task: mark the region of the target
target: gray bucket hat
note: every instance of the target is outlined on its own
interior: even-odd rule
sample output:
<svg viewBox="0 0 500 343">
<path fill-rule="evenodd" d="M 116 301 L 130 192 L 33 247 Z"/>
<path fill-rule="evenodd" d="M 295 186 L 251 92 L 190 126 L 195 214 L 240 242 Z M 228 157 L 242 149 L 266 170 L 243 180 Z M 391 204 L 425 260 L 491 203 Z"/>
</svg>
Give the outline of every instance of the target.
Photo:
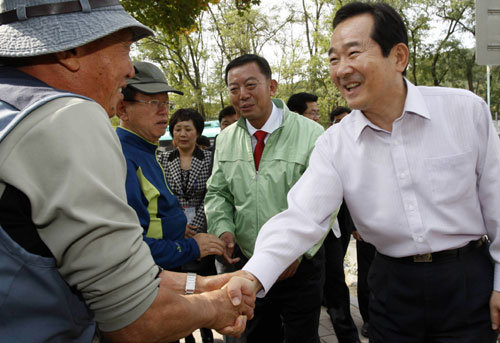
<svg viewBox="0 0 500 343">
<path fill-rule="evenodd" d="M 171 92 L 183 95 L 183 92 L 177 90 L 171 87 L 168 83 L 162 71 L 158 67 L 151 63 L 147 62 L 134 62 L 135 74 L 133 78 L 127 79 L 127 86 L 137 90 L 143 93 L 150 94 L 154 94 L 167 92 Z"/>
<path fill-rule="evenodd" d="M 26 57 L 42 55 L 63 51 L 78 47 L 106 36 L 125 28 L 130 28 L 134 34 L 133 39 L 136 40 L 153 34 L 153 31 L 136 20 L 125 11 L 118 0 L 78 0 L 74 1 L 62 0 L 0 0 L 0 57 Z"/>
</svg>

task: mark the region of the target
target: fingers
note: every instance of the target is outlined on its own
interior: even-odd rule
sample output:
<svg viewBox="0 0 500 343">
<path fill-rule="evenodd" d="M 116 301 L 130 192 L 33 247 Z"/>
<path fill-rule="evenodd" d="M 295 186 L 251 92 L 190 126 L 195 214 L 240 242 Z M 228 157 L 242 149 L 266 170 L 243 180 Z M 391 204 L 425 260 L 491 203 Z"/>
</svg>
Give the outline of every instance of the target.
<svg viewBox="0 0 500 343">
<path fill-rule="evenodd" d="M 238 276 L 244 278 L 245 278 L 251 281 L 255 281 L 256 279 L 254 275 L 249 272 L 245 270 L 238 270 L 230 274 L 233 276 Z"/>
<path fill-rule="evenodd" d="M 223 255 L 225 251 L 225 246 L 224 242 L 213 235 L 205 233 L 200 233 L 193 237 L 196 241 L 200 250 L 200 257 L 204 257 L 208 255 Z"/>
<path fill-rule="evenodd" d="M 191 228 L 187 228 L 186 230 L 185 237 L 188 238 L 194 238 L 194 237 L 197 233 L 197 231 L 196 230 Z"/>
<path fill-rule="evenodd" d="M 240 261 L 240 259 L 239 257 L 233 258 L 229 257 L 232 255 L 232 249 L 230 254 L 228 254 L 227 249 L 226 251 L 223 255 L 223 256 L 225 260 L 228 264 L 232 264 L 236 263 Z"/>
<path fill-rule="evenodd" d="M 361 236 L 358 231 L 354 231 L 353 230 L 352 235 L 357 241 L 363 241 L 362 237 Z"/>
<path fill-rule="evenodd" d="M 490 300 L 490 311 L 492 326 L 492 330 L 496 331 L 496 332 L 500 333 L 500 329 L 499 331 L 500 325 L 500 292 L 494 291 L 493 290 Z"/>
<path fill-rule="evenodd" d="M 229 298 L 234 306 L 238 306 L 242 305 L 240 309 L 240 313 L 246 314 L 249 318 L 253 317 L 253 310 L 255 303 L 255 298 L 256 290 L 253 284 L 253 282 L 248 279 L 236 276 L 232 277 L 225 287 Z"/>
<path fill-rule="evenodd" d="M 244 331 L 246 327 L 247 319 L 247 317 L 243 315 L 240 315 L 235 321 L 234 325 L 226 327 L 220 330 L 218 330 L 219 333 L 223 335 L 236 337 L 240 337 L 241 335 Z"/>
<path fill-rule="evenodd" d="M 204 277 L 202 278 L 203 282 L 203 291 L 210 291 L 219 289 L 223 287 L 230 279 L 233 275 L 232 274 L 234 273 L 226 273 L 224 274 L 216 275 Z"/>
</svg>

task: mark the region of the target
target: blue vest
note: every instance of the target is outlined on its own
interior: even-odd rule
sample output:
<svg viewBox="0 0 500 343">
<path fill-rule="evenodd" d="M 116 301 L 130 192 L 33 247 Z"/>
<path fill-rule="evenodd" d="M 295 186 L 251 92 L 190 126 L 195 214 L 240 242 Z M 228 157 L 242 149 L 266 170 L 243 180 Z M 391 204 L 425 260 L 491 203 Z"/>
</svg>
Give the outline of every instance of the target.
<svg viewBox="0 0 500 343">
<path fill-rule="evenodd" d="M 11 343 L 74 342 L 91 343 L 96 332 L 96 324 L 92 314 L 78 292 L 70 287 L 63 279 L 57 270 L 56 261 L 53 257 L 45 257 L 29 252 L 20 245 L 0 226 L 0 342 Z M 28 116 L 32 111 L 55 98 L 64 97 L 84 97 L 54 89 L 36 79 L 13 68 L 0 67 L 0 144 L 19 122 Z"/>
</svg>

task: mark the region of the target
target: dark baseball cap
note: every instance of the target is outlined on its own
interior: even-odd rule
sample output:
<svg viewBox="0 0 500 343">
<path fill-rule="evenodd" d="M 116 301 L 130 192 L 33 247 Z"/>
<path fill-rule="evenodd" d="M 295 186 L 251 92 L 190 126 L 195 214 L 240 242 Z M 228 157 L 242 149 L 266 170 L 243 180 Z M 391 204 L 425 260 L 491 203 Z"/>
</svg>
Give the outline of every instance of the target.
<svg viewBox="0 0 500 343">
<path fill-rule="evenodd" d="M 167 92 L 171 92 L 183 95 L 183 92 L 177 90 L 171 87 L 168 83 L 164 74 L 158 67 L 151 63 L 147 62 L 134 62 L 135 73 L 134 77 L 127 80 L 127 86 L 146 94 L 154 94 Z"/>
</svg>

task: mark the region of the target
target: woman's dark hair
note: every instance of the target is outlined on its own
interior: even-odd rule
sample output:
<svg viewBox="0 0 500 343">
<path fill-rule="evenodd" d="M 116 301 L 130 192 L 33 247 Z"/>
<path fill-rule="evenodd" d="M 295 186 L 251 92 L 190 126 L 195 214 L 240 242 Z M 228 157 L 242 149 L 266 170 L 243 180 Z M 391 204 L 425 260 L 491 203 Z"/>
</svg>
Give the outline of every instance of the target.
<svg viewBox="0 0 500 343">
<path fill-rule="evenodd" d="M 202 115 L 197 111 L 193 109 L 182 108 L 174 112 L 170 119 L 169 124 L 169 131 L 173 139 L 173 133 L 175 125 L 179 122 L 192 120 L 192 121 L 197 132 L 198 136 L 201 136 L 204 128 L 204 119 Z"/>
<path fill-rule="evenodd" d="M 253 54 L 244 54 L 230 61 L 225 70 L 225 80 L 226 86 L 228 83 L 228 75 L 229 71 L 233 68 L 251 63 L 256 63 L 259 68 L 261 73 L 269 80 L 272 78 L 272 74 L 270 66 L 267 60 L 260 56 Z"/>
<path fill-rule="evenodd" d="M 337 11 L 333 21 L 333 28 L 345 20 L 358 15 L 367 13 L 372 15 L 374 19 L 374 23 L 373 30 L 370 37 L 380 46 L 384 57 L 388 56 L 392 48 L 399 43 L 403 43 L 408 46 L 408 41 L 407 30 L 403 20 L 396 10 L 389 5 L 384 3 L 373 3 L 353 2 L 342 7 Z"/>
</svg>

